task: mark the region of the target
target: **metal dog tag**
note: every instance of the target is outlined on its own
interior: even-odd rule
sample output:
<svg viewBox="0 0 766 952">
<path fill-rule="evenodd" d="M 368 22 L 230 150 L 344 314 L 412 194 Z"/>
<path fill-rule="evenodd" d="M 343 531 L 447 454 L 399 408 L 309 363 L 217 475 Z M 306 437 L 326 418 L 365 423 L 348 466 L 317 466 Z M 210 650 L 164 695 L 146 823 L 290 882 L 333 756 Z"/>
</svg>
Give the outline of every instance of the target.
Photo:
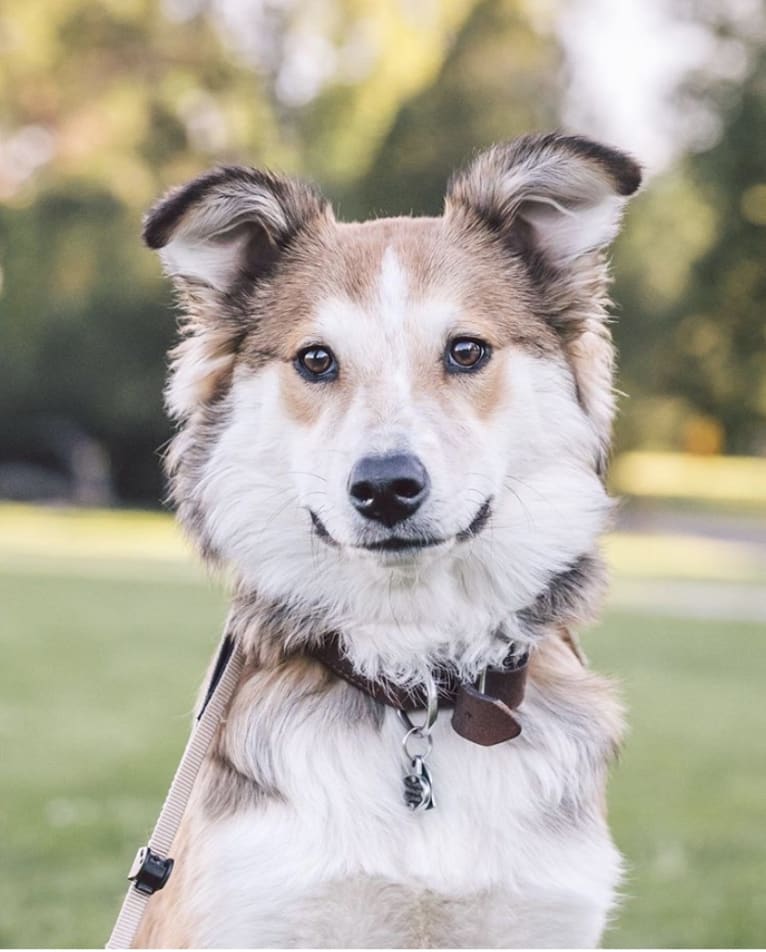
<svg viewBox="0 0 766 952">
<path fill-rule="evenodd" d="M 404 803 L 411 812 L 423 812 L 434 808 L 435 804 L 433 792 L 432 778 L 425 762 L 433 747 L 432 730 L 438 716 L 438 692 L 434 679 L 429 673 L 425 680 L 427 704 L 424 722 L 418 726 L 414 724 L 405 710 L 398 710 L 398 716 L 408 730 L 402 740 L 405 768 L 409 771 L 404 777 Z"/>
<path fill-rule="evenodd" d="M 422 756 L 417 754 L 410 763 L 411 772 L 404 777 L 404 802 L 409 809 L 415 813 L 432 809 L 435 805 L 433 794 L 432 782 L 430 774 Z"/>
</svg>

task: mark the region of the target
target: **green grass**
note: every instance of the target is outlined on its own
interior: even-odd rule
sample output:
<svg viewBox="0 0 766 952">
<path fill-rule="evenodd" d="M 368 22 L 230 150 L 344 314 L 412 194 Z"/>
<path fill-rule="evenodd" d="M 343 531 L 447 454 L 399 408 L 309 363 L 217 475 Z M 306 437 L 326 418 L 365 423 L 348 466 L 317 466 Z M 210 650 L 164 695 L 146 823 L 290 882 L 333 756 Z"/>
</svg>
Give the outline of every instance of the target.
<svg viewBox="0 0 766 952">
<path fill-rule="evenodd" d="M 766 936 L 766 891 L 763 883 L 766 860 L 766 763 L 763 739 L 766 735 L 766 706 L 762 698 L 766 679 L 766 653 L 763 625 L 671 620 L 612 614 L 586 641 L 592 665 L 621 679 L 629 708 L 631 730 L 621 761 L 613 772 L 610 788 L 610 818 L 616 839 L 630 866 L 623 908 L 605 944 L 616 947 L 759 947 Z"/>
<path fill-rule="evenodd" d="M 67 575 L 15 573 L 7 568 L 0 577 L 3 657 L 0 673 L 0 843 L 0 945 L 7 947 L 103 947 L 123 887 L 126 866 L 154 821 L 184 742 L 196 688 L 225 614 L 222 597 L 204 584 L 169 579 L 120 581 Z"/>
<path fill-rule="evenodd" d="M 222 593 L 182 561 L 102 553 L 89 559 L 53 546 L 53 554 L 0 551 L 0 945 L 7 947 L 103 946 L 122 895 L 126 868 L 155 818 L 183 744 L 196 689 L 226 613 Z M 631 866 L 624 906 L 606 943 L 616 947 L 744 947 L 762 945 L 766 934 L 766 903 L 763 879 L 766 857 L 766 778 L 764 771 L 766 653 L 763 631 L 756 625 L 668 620 L 613 614 L 584 641 L 593 665 L 623 679 L 633 730 L 609 790 L 613 831 Z"/>
</svg>

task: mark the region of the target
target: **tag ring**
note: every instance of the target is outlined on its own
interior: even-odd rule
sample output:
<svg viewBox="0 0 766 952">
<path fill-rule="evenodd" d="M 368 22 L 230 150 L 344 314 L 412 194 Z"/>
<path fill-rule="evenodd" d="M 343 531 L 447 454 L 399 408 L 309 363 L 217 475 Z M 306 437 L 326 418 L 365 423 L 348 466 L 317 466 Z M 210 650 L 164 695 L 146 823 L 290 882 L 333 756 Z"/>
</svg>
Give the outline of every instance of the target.
<svg viewBox="0 0 766 952">
<path fill-rule="evenodd" d="M 433 745 L 433 739 L 430 733 L 425 732 L 423 728 L 419 726 L 415 726 L 408 730 L 402 740 L 402 745 L 405 755 L 408 760 L 413 760 L 418 757 L 424 760 L 428 757 L 431 752 Z M 420 741 L 424 745 L 422 750 L 412 750 L 410 746 L 412 740 Z"/>
<path fill-rule="evenodd" d="M 423 736 L 429 735 L 436 721 L 438 714 L 438 693 L 435 681 L 430 672 L 427 672 L 424 679 L 424 684 L 426 692 L 426 710 L 424 723 L 420 725 L 415 725 L 406 711 L 399 709 L 397 713 L 407 729 L 408 734 L 416 730 Z"/>
</svg>

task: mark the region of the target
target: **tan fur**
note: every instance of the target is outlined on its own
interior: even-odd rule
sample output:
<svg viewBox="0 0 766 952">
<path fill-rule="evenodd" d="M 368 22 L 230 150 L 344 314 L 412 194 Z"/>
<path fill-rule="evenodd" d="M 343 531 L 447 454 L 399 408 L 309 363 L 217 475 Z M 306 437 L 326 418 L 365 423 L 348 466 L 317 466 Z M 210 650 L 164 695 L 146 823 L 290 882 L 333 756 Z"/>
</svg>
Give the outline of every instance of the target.
<svg viewBox="0 0 766 952">
<path fill-rule="evenodd" d="M 289 360 L 312 326 L 308 317 L 320 302 L 343 295 L 360 307 L 374 309 L 381 264 L 385 251 L 390 248 L 406 264 L 413 302 L 421 300 L 435 290 L 458 303 L 467 326 L 464 331 L 484 331 L 490 343 L 499 348 L 513 342 L 527 346 L 537 353 L 556 351 L 556 335 L 534 311 L 534 293 L 522 267 L 507 257 L 499 246 L 482 233 L 466 231 L 443 219 L 410 219 L 404 218 L 355 223 L 333 223 L 311 228 L 300 241 L 280 272 L 278 287 L 267 284 L 255 297 L 253 312 L 258 316 L 241 348 L 242 358 L 258 365 L 263 354 Z"/>
<path fill-rule="evenodd" d="M 568 642 L 562 635 L 562 631 L 558 630 L 551 633 L 541 641 L 539 648 L 532 656 L 530 664 L 530 678 L 543 694 L 550 698 L 552 703 L 565 707 L 569 705 L 581 711 L 591 711 L 602 730 L 604 739 L 612 756 L 616 755 L 622 743 L 625 728 L 624 709 L 614 684 L 608 679 L 586 668 Z"/>
<path fill-rule="evenodd" d="M 554 331 L 535 314 L 535 296 L 523 269 L 509 260 L 502 250 L 480 233 L 463 232 L 441 219 L 386 219 L 364 223 L 325 223 L 311 229 L 285 264 L 276 293 L 267 285 L 256 298 L 254 312 L 258 315 L 241 346 L 241 359 L 254 366 L 269 360 L 280 362 L 280 381 L 286 409 L 293 419 L 309 427 L 329 402 L 340 416 L 353 399 L 355 388 L 369 380 L 355 375 L 353 367 L 343 366 L 338 382 L 327 393 L 308 384 L 295 372 L 292 363 L 295 353 L 312 342 L 323 343 L 310 318 L 318 303 L 344 295 L 359 308 L 359 320 L 375 320 L 379 277 L 384 254 L 390 249 L 406 265 L 411 299 L 414 305 L 436 292 L 452 301 L 462 316 L 453 336 L 474 336 L 489 343 L 498 357 L 481 375 L 457 381 L 445 373 L 441 351 L 426 352 L 416 358 L 418 388 L 438 400 L 446 414 L 454 401 L 470 403 L 481 418 L 493 413 L 502 399 L 502 350 L 510 345 L 521 346 L 536 354 L 560 352 L 560 342 Z M 391 370 L 381 354 L 381 377 Z"/>
<path fill-rule="evenodd" d="M 605 775 L 623 737 L 623 711 L 610 683 L 585 669 L 572 629 L 594 614 L 604 586 L 597 541 L 610 509 L 602 479 L 614 408 L 605 249 L 616 233 L 625 200 L 640 184 L 640 169 L 630 158 L 595 142 L 554 135 L 524 137 L 481 154 L 448 186 L 444 217 L 339 224 L 317 191 L 291 180 L 246 168 L 218 169 L 173 192 L 149 214 L 144 234 L 173 278 L 185 308 L 184 339 L 174 354 L 167 406 L 182 424 L 167 461 L 180 520 L 195 537 L 208 561 L 232 564 L 237 584 L 230 630 L 248 657 L 239 684 L 203 765 L 174 847 L 177 868 L 167 887 L 152 899 L 137 945 L 167 947 L 222 943 L 386 945 L 562 944 L 592 945 L 601 933 L 620 876 L 620 859 L 606 829 Z M 434 773 L 441 771 L 443 813 L 407 815 L 400 799 L 401 724 L 395 715 L 306 654 L 327 632 L 336 630 L 355 670 L 413 685 L 445 657 L 466 684 L 508 655 L 508 640 L 531 651 L 519 740 L 493 752 L 471 745 L 451 729 L 447 711 L 434 724 Z M 376 537 L 348 484 L 359 461 L 407 442 L 424 461 L 425 520 L 411 519 L 419 535 Z M 302 348 L 324 345 L 337 352 L 338 377 L 306 380 L 295 361 Z M 492 356 L 471 374 L 449 364 L 449 341 L 465 335 L 485 342 Z M 426 554 L 394 561 L 415 541 Z"/>
<path fill-rule="evenodd" d="M 282 363 L 280 370 L 280 382 L 281 394 L 287 416 L 294 421 L 309 427 L 315 422 L 321 409 L 321 405 L 317 398 L 317 393 L 298 375 L 291 363 Z M 342 412 L 348 405 L 350 394 L 348 387 L 341 385 L 334 388 L 334 401 L 336 408 Z"/>
</svg>

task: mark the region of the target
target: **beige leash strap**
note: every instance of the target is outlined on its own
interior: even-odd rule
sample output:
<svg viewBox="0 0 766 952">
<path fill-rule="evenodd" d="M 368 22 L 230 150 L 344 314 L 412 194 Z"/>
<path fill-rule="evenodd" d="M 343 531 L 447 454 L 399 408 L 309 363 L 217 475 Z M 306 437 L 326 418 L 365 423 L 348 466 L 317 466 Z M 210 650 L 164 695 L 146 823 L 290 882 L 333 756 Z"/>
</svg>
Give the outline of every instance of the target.
<svg viewBox="0 0 766 952">
<path fill-rule="evenodd" d="M 147 845 L 139 850 L 128 877 L 131 882 L 106 948 L 111 949 L 128 949 L 132 947 L 151 895 L 163 887 L 172 871 L 173 861 L 169 854 L 203 761 L 238 682 L 244 663 L 244 656 L 239 645 L 229 633 L 226 627 L 206 696 L 195 723 L 161 811 Z"/>
</svg>

